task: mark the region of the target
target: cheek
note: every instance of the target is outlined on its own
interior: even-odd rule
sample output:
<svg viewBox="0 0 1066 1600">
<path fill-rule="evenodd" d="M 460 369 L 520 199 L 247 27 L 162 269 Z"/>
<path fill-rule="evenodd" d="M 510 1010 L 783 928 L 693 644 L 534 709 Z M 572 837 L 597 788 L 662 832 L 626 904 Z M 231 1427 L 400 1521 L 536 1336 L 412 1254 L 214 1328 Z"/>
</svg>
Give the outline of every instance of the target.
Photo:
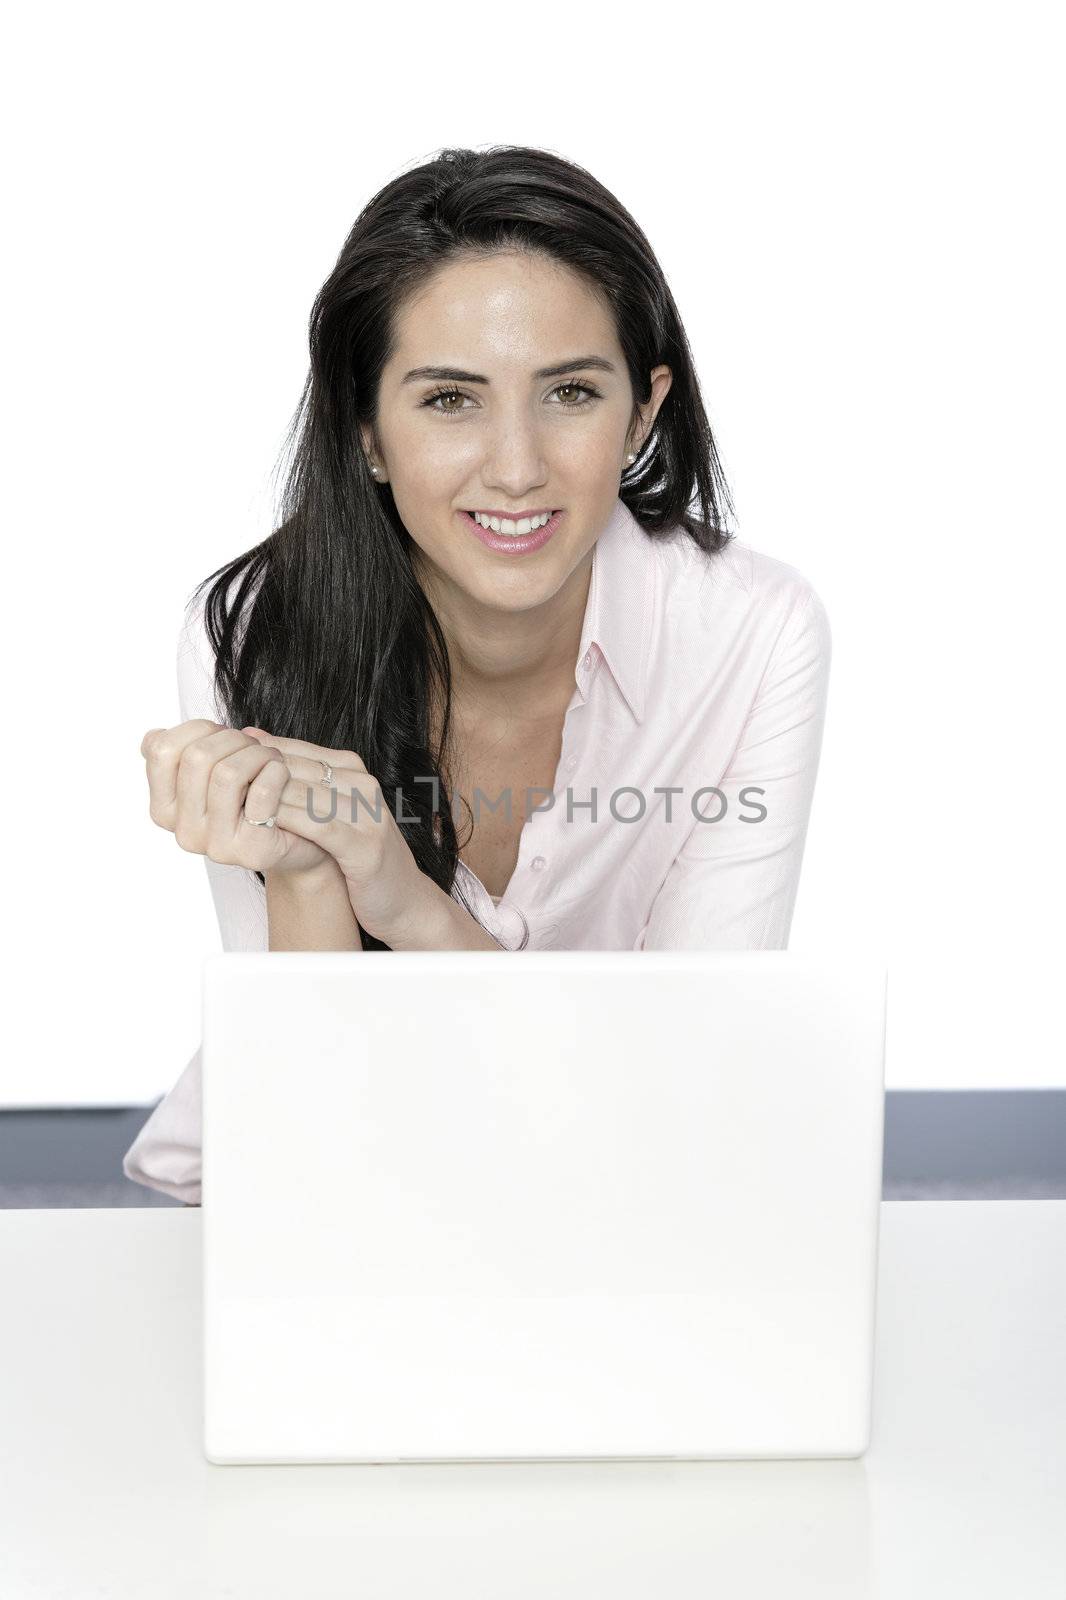
<svg viewBox="0 0 1066 1600">
<path fill-rule="evenodd" d="M 419 537 L 432 541 L 440 539 L 457 496 L 468 476 L 453 458 L 442 453 L 438 445 L 421 440 L 412 443 L 411 448 L 396 447 L 390 467 L 390 481 L 396 507 L 406 526 L 419 531 Z"/>
<path fill-rule="evenodd" d="M 422 492 L 439 490 L 442 480 L 479 458 L 482 442 L 477 430 L 456 421 L 438 420 L 435 426 L 430 418 L 422 418 L 395 432 L 395 449 L 405 476 Z"/>
<path fill-rule="evenodd" d="M 560 425 L 553 431 L 554 445 L 573 459 L 592 465 L 614 462 L 624 440 L 629 412 L 612 402 L 599 401 L 591 412 L 584 416 L 567 419 L 567 426 Z"/>
<path fill-rule="evenodd" d="M 610 420 L 599 423 L 590 420 L 586 425 L 572 427 L 556 441 L 552 455 L 552 460 L 588 481 L 604 476 L 613 477 L 616 468 L 622 435 Z"/>
</svg>

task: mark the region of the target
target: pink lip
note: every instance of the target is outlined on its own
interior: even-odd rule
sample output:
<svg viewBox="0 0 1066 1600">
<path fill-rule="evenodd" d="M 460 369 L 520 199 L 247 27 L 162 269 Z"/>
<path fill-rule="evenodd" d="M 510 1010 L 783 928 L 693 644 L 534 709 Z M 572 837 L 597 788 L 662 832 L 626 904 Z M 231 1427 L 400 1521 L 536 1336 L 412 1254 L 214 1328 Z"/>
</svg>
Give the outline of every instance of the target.
<svg viewBox="0 0 1066 1600">
<path fill-rule="evenodd" d="M 519 555 L 533 552 L 548 542 L 558 526 L 565 512 L 559 510 L 554 512 L 547 523 L 542 527 L 524 536 L 507 536 L 482 527 L 469 512 L 463 511 L 457 513 L 483 545 L 494 551 L 511 555 Z"/>
</svg>

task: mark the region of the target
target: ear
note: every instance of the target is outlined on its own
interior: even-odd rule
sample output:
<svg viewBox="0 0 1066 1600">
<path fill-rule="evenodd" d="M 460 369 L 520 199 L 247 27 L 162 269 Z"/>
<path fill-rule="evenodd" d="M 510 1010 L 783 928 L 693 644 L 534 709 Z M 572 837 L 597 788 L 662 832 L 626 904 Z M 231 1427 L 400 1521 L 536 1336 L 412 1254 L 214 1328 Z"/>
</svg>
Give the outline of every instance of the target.
<svg viewBox="0 0 1066 1600">
<path fill-rule="evenodd" d="M 653 369 L 650 375 L 651 393 L 649 400 L 644 407 L 639 407 L 641 422 L 641 441 L 642 445 L 650 435 L 659 411 L 672 385 L 673 375 L 668 365 L 660 365 Z"/>
</svg>

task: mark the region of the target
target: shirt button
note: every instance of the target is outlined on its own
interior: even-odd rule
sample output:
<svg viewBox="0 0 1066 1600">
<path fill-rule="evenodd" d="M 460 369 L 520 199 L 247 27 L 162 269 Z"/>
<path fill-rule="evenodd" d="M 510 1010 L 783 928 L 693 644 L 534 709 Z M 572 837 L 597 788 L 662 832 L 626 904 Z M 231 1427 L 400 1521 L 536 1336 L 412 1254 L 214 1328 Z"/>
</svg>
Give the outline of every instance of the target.
<svg viewBox="0 0 1066 1600">
<path fill-rule="evenodd" d="M 565 765 L 567 769 L 573 769 L 577 763 L 577 757 L 571 756 L 566 759 Z"/>
<path fill-rule="evenodd" d="M 540 855 L 536 855 L 531 862 L 531 868 L 536 871 L 542 870 L 546 865 L 546 859 Z"/>
<path fill-rule="evenodd" d="M 583 663 L 585 667 L 589 667 L 591 663 L 591 652 L 587 652 Z"/>
</svg>

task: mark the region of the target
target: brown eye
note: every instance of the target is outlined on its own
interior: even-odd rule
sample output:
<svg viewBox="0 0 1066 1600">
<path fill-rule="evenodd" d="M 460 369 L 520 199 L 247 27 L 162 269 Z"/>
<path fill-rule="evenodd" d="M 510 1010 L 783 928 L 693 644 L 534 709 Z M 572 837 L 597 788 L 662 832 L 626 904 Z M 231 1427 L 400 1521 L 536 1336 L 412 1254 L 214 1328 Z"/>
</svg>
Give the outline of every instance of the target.
<svg viewBox="0 0 1066 1600">
<path fill-rule="evenodd" d="M 422 406 L 438 410 L 442 414 L 456 414 L 462 410 L 461 406 L 453 406 L 438 407 L 436 402 L 451 399 L 461 400 L 465 397 L 463 393 L 455 389 L 442 389 L 433 392 L 422 401 Z"/>
<path fill-rule="evenodd" d="M 433 392 L 420 403 L 422 407 L 437 410 L 440 415 L 456 416 L 466 409 L 461 403 L 464 399 L 470 398 L 465 392 L 452 388 L 443 388 Z M 566 400 L 561 403 L 563 409 L 581 410 L 603 396 L 591 385 L 584 382 L 571 381 L 557 386 L 551 393 L 556 394 L 563 393 L 583 397 Z M 452 400 L 460 402 L 456 405 L 448 405 L 443 403 Z"/>
<path fill-rule="evenodd" d="M 556 393 L 567 391 L 586 396 L 581 400 L 564 402 L 564 409 L 579 409 L 590 403 L 594 399 L 600 398 L 599 392 L 591 386 L 581 382 L 570 382 L 557 387 Z"/>
</svg>

